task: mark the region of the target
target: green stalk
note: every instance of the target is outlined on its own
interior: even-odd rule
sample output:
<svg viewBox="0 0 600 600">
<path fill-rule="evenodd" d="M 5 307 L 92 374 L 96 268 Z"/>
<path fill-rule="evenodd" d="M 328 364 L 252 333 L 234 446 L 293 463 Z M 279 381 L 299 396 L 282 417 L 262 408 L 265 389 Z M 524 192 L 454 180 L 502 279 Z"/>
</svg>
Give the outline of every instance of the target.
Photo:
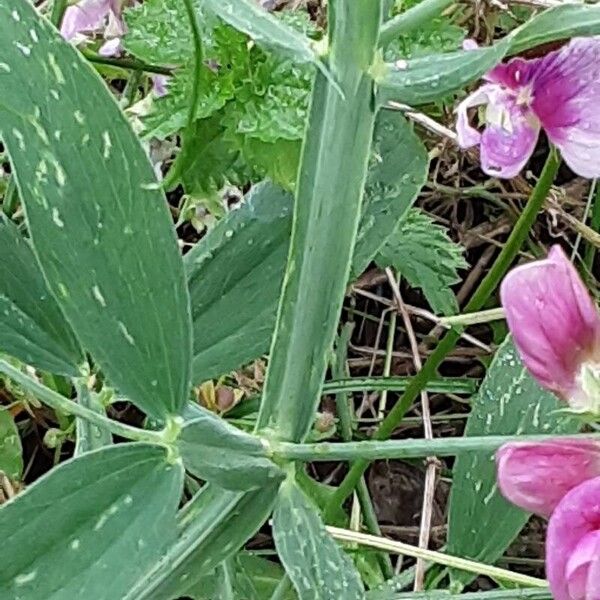
<svg viewBox="0 0 600 600">
<path fill-rule="evenodd" d="M 52 4 L 52 8 L 50 16 L 50 22 L 58 29 L 60 29 L 65 12 L 68 5 L 68 0 L 54 0 Z"/>
<path fill-rule="evenodd" d="M 424 0 L 413 7 L 389 20 L 382 26 L 380 36 L 380 46 L 386 45 L 401 35 L 405 35 L 419 28 L 432 19 L 438 16 L 446 8 L 455 2 L 455 0 Z"/>
<path fill-rule="evenodd" d="M 475 312 L 481 310 L 498 285 L 517 255 L 549 193 L 560 163 L 559 159 L 555 151 L 551 149 L 539 179 L 524 209 L 501 252 L 466 306 L 464 312 Z M 428 381 L 435 376 L 438 368 L 448 354 L 456 345 L 464 328 L 456 327 L 446 334 L 424 364 L 422 369 L 415 376 L 402 396 L 387 415 L 374 436 L 375 440 L 387 440 L 410 408 L 416 397 L 426 386 Z M 331 498 L 325 514 L 329 519 L 336 506 L 340 506 L 351 493 L 370 463 L 366 458 L 355 462 L 344 479 Z"/>
<path fill-rule="evenodd" d="M 477 600 L 552 600 L 552 596 L 549 590 L 537 588 L 538 589 L 517 589 L 495 590 L 484 592 L 476 592 L 463 594 L 449 595 L 447 591 L 434 591 L 418 593 L 413 592 L 394 596 L 395 600 Z M 376 600 L 377 596 L 372 600 Z"/>
<path fill-rule="evenodd" d="M 316 73 L 296 193 L 291 242 L 271 351 L 263 398 L 257 424 L 258 429 L 272 428 L 279 439 L 301 441 L 310 431 L 320 398 L 330 350 L 333 343 L 345 293 L 358 225 L 375 118 L 374 85 L 368 73 L 376 52 L 381 15 L 381 0 L 337 0 L 329 3 L 329 46 L 328 67 L 334 82 L 320 71 Z"/>
<path fill-rule="evenodd" d="M 142 61 L 132 58 L 104 57 L 88 49 L 81 49 L 81 53 L 89 62 L 97 64 L 111 66 L 128 70 L 140 71 L 150 73 L 166 75 L 168 76 L 173 75 L 173 69 L 145 63 Z"/>
<path fill-rule="evenodd" d="M 366 482 L 363 475 L 359 481 L 357 488 L 357 494 L 365 526 L 369 533 L 380 536 L 381 532 Z M 347 356 L 347 349 L 354 326 L 354 323 L 346 323 L 338 339 L 335 357 L 335 363 L 332 368 L 332 373 L 335 378 L 348 377 Z M 339 428 L 341 436 L 344 442 L 352 442 L 353 432 L 352 424 L 353 414 L 351 410 L 347 393 L 342 391 L 336 395 L 336 409 L 339 420 Z M 394 575 L 394 570 L 389 556 L 385 553 L 377 553 L 377 559 L 385 579 L 391 579 Z"/>
<path fill-rule="evenodd" d="M 171 430 L 155 431 L 142 430 L 113 420 L 95 411 L 78 404 L 68 399 L 34 380 L 17 369 L 4 360 L 0 360 L 0 371 L 9 377 L 35 396 L 39 400 L 56 411 L 58 411 L 84 419 L 101 429 L 107 429 L 116 435 L 135 441 L 145 441 L 164 445 L 169 443 Z"/>
<path fill-rule="evenodd" d="M 372 391 L 405 391 L 413 378 L 406 376 L 390 377 L 375 376 L 373 377 L 352 377 L 340 379 L 336 379 L 326 382 L 323 387 L 323 393 L 329 393 Z M 427 391 L 434 393 L 471 394 L 476 392 L 479 380 L 475 378 L 451 378 L 436 378 L 428 382 Z"/>
<path fill-rule="evenodd" d="M 165 190 L 169 190 L 177 184 L 187 159 L 186 150 L 191 139 L 194 135 L 194 125 L 196 117 L 198 100 L 200 92 L 201 76 L 203 65 L 203 51 L 201 34 L 200 29 L 199 18 L 193 4 L 193 0 L 183 0 L 184 5 L 187 13 L 192 34 L 194 50 L 194 74 L 190 96 L 190 101 L 186 127 L 182 134 L 180 151 L 174 163 L 167 174 L 163 182 L 163 186 Z"/>
<path fill-rule="evenodd" d="M 596 181 L 596 185 L 591 212 L 590 228 L 596 233 L 600 233 L 600 186 Z M 596 247 L 592 244 L 588 243 L 587 245 L 584 262 L 587 268 L 588 272 L 592 269 L 596 251 Z"/>
<path fill-rule="evenodd" d="M 432 440 L 416 439 L 330 443 L 297 444 L 286 442 L 271 442 L 272 455 L 277 460 L 312 462 L 347 461 L 355 461 L 361 458 L 368 461 L 390 459 L 416 459 L 433 455 L 439 457 L 457 456 L 477 452 L 493 452 L 505 444 L 513 441 L 539 443 L 558 439 L 593 440 L 600 441 L 600 434 L 584 434 L 570 435 L 545 434 L 524 436 L 522 435 L 461 437 L 448 439 L 438 438 Z"/>
</svg>

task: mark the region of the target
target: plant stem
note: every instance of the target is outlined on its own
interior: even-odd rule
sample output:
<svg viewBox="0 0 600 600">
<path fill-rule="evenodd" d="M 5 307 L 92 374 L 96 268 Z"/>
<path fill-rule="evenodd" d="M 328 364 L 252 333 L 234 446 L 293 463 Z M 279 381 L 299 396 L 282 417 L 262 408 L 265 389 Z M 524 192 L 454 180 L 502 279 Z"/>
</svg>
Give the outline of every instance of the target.
<svg viewBox="0 0 600 600">
<path fill-rule="evenodd" d="M 81 49 L 80 52 L 89 62 L 130 70 L 166 75 L 168 76 L 173 75 L 173 69 L 145 63 L 133 58 L 126 58 L 104 57 L 94 52 L 87 49 Z"/>
<path fill-rule="evenodd" d="M 51 13 L 50 16 L 50 22 L 58 29 L 60 29 L 65 12 L 68 5 L 68 0 L 53 0 Z"/>
<path fill-rule="evenodd" d="M 365 526 L 368 532 L 380 536 L 381 532 L 366 482 L 363 475 L 359 480 L 357 488 L 357 494 Z M 354 327 L 354 323 L 345 323 L 338 340 L 335 357 L 335 363 L 332 368 L 333 377 L 345 377 L 349 376 L 347 365 L 347 350 Z M 349 399 L 346 393 L 342 391 L 336 395 L 336 408 L 339 421 L 339 426 L 342 439 L 346 442 L 352 442 L 353 430 L 352 424 L 353 416 L 349 403 Z M 383 574 L 387 580 L 395 575 L 389 556 L 385 553 L 377 553 L 377 559 Z"/>
<path fill-rule="evenodd" d="M 539 443 L 559 439 L 583 439 L 600 441 L 600 434 L 591 434 L 564 435 L 550 434 L 523 436 L 523 435 L 456 437 L 458 438 L 414 439 L 329 443 L 323 442 L 308 444 L 297 444 L 286 442 L 269 442 L 275 459 L 309 462 L 352 461 L 363 459 L 367 461 L 389 459 L 415 459 L 432 455 L 440 457 L 453 456 L 477 452 L 493 452 L 506 443 L 515 441 Z"/>
<path fill-rule="evenodd" d="M 480 575 L 485 575 L 494 579 L 531 587 L 547 588 L 547 581 L 489 565 L 437 552 L 416 547 L 408 544 L 370 535 L 335 527 L 326 527 L 327 531 L 336 539 L 359 544 L 417 558 Z"/>
<path fill-rule="evenodd" d="M 440 325 L 449 326 L 467 326 L 477 324 L 486 323 L 499 320 L 503 320 L 505 316 L 503 308 L 496 308 L 470 313 L 465 313 L 453 316 L 443 317 L 440 320 Z"/>
<path fill-rule="evenodd" d="M 380 34 L 380 46 L 385 46 L 399 36 L 404 35 L 413 31 L 432 19 L 436 17 L 446 8 L 455 2 L 455 0 L 424 0 L 413 7 L 389 20 L 382 27 Z"/>
<path fill-rule="evenodd" d="M 596 187 L 591 210 L 591 215 L 590 228 L 595 232 L 600 233 L 600 186 L 596 180 Z M 588 242 L 585 255 L 585 264 L 588 270 L 591 271 L 594 261 L 596 251 L 596 247 L 592 244 Z"/>
<path fill-rule="evenodd" d="M 48 388 L 20 371 L 4 360 L 0 359 L 0 371 L 25 388 L 42 402 L 53 409 L 82 418 L 102 429 L 108 429 L 114 434 L 135 441 L 145 441 L 165 445 L 168 441 L 165 436 L 165 431 L 152 431 L 144 430 L 115 421 L 95 411 L 80 405 Z"/>
<path fill-rule="evenodd" d="M 555 150 L 551 149 L 539 179 L 524 209 L 501 252 L 466 306 L 463 312 L 473 312 L 481 310 L 498 285 L 517 255 L 547 197 L 558 169 L 560 162 Z M 456 327 L 446 334 L 424 364 L 422 370 L 414 377 L 404 393 L 385 418 L 374 436 L 376 440 L 387 440 L 411 406 L 418 394 L 426 387 L 427 383 L 436 373 L 439 366 L 447 355 L 456 345 L 464 328 Z M 335 507 L 341 505 L 355 487 L 360 477 L 368 467 L 369 461 L 364 458 L 355 462 L 344 479 L 331 498 L 325 513 L 326 519 L 330 518 Z"/>
<path fill-rule="evenodd" d="M 187 159 L 187 149 L 190 142 L 194 135 L 194 126 L 196 118 L 197 107 L 200 90 L 201 78 L 201 74 L 203 66 L 203 51 L 199 20 L 198 15 L 194 7 L 193 0 L 183 0 L 186 10 L 192 34 L 194 49 L 194 60 L 192 85 L 186 127 L 182 134 L 180 151 L 165 178 L 163 182 L 164 189 L 169 190 L 177 184 Z"/>
</svg>

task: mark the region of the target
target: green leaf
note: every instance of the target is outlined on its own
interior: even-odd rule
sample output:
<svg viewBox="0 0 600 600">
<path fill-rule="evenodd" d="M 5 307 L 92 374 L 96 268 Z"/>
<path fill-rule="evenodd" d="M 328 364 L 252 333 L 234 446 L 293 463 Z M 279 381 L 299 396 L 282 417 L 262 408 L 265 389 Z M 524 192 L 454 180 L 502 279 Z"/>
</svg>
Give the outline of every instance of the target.
<svg viewBox="0 0 600 600">
<path fill-rule="evenodd" d="M 278 554 L 301 600 L 343 600 L 363 599 L 365 594 L 361 579 L 351 560 L 326 531 L 316 508 L 308 500 L 291 478 L 282 484 L 273 516 L 273 535 Z"/>
<path fill-rule="evenodd" d="M 263 487 L 279 479 L 283 479 L 283 472 L 268 457 L 267 450 L 259 438 L 244 432 L 229 424 L 225 420 L 203 409 L 201 416 L 185 424 L 177 442 L 185 467 L 196 476 L 227 489 L 244 491 Z"/>
<path fill-rule="evenodd" d="M 180 534 L 177 541 L 166 551 L 164 558 L 149 575 L 128 593 L 123 600 L 138 600 L 173 599 L 187 595 L 187 591 L 194 588 L 202 577 L 209 573 L 221 562 L 236 553 L 243 544 L 257 532 L 271 513 L 279 485 L 275 485 L 249 492 L 232 492 L 208 483 L 180 512 Z"/>
<path fill-rule="evenodd" d="M 448 553 L 491 564 L 500 557 L 528 520 L 529 515 L 506 501 L 498 491 L 494 458 L 487 452 L 478 452 L 458 456 L 453 471 L 453 483 L 449 509 Z M 575 433 L 578 429 L 578 423 L 556 413 L 559 405 L 554 395 L 540 388 L 524 367 L 509 337 L 498 350 L 479 392 L 474 399 L 465 432 L 467 436 L 549 433 Z M 453 577 L 466 586 L 474 577 L 470 574 L 457 571 Z"/>
<path fill-rule="evenodd" d="M 164 195 L 158 190 L 152 166 L 116 102 L 92 67 L 25 1 L 7 0 L 0 6 L 0 53 L 4 65 L 0 77 L 3 92 L 0 102 L 0 130 L 12 163 L 25 210 L 34 249 L 48 285 L 84 348 L 90 352 L 115 387 L 150 415 L 160 418 L 179 411 L 188 396 L 191 346 L 188 298 L 182 262 Z"/>
<path fill-rule="evenodd" d="M 23 468 L 22 447 L 18 429 L 9 410 L 5 408 L 0 409 L 0 472 L 3 472 L 8 478 L 16 481 L 20 480 L 22 474 Z"/>
<path fill-rule="evenodd" d="M 193 380 L 199 382 L 224 374 L 259 356 L 267 350 L 274 325 L 276 306 L 283 276 L 290 235 L 292 202 L 291 196 L 273 184 L 265 183 L 254 187 L 240 208 L 233 211 L 225 218 L 186 255 L 185 262 L 192 305 L 194 341 Z"/>
<path fill-rule="evenodd" d="M 473 50 L 431 55 L 413 60 L 401 60 L 388 65 L 388 72 L 378 83 L 378 99 L 381 104 L 394 100 L 413 105 L 425 104 L 442 98 L 448 94 L 465 87 L 469 83 L 479 78 L 487 71 L 497 64 L 508 54 L 514 54 L 539 45 L 553 41 L 578 36 L 600 35 L 600 7 L 580 5 L 565 5 L 553 8 L 539 14 L 500 41 L 488 47 Z"/>
<path fill-rule="evenodd" d="M 445 315 L 454 314 L 458 308 L 456 298 L 450 286 L 461 281 L 457 270 L 467 266 L 463 256 L 463 249 L 449 238 L 444 228 L 438 225 L 428 216 L 418 209 L 412 209 L 407 214 L 395 233 L 387 240 L 376 258 L 377 264 L 382 268 L 393 266 L 414 287 L 422 289 L 434 312 Z"/>
<path fill-rule="evenodd" d="M 469 83 L 479 78 L 502 60 L 510 47 L 510 38 L 505 39 L 491 46 L 468 51 L 464 50 L 441 54 L 434 54 L 411 60 L 401 60 L 389 65 L 387 74 L 378 83 L 377 98 L 381 105 L 391 101 L 397 101 L 412 105 L 424 104 L 435 101 L 453 92 L 463 88 Z"/>
<path fill-rule="evenodd" d="M 516 30 L 512 38 L 508 54 L 515 54 L 534 47 L 550 42 L 580 36 L 592 36 L 600 34 L 600 7 L 596 5 L 572 4 L 567 4 L 544 11 Z"/>
<path fill-rule="evenodd" d="M 168 544 L 172 543 L 176 533 L 175 515 L 181 492 L 182 470 L 180 466 L 167 464 L 165 448 L 145 444 L 129 444 L 106 448 L 63 463 L 0 508 L 0 596 L 25 600 L 71 600 L 77 597 L 109 600 L 124 598 L 134 582 L 145 577 L 148 570 L 161 556 Z"/>
<path fill-rule="evenodd" d="M 412 204 L 427 178 L 429 162 L 427 150 L 411 126 L 400 112 L 381 111 L 377 117 L 373 141 L 373 147 L 366 184 L 363 211 L 354 252 L 351 279 L 355 278 L 363 272 L 389 237 L 397 228 L 400 221 Z"/>
<path fill-rule="evenodd" d="M 316 62 L 318 57 L 310 40 L 259 6 L 251 0 L 204 0 L 207 7 L 227 23 L 236 29 L 246 34 L 258 44 L 285 52 L 296 61 L 303 62 Z"/>
<path fill-rule="evenodd" d="M 409 600 L 552 600 L 552 596 L 549 590 L 539 589 L 508 589 L 506 590 L 495 590 L 483 592 L 481 591 L 472 593 L 460 594 L 451 594 L 446 591 L 435 591 L 416 593 L 412 592 L 404 594 L 399 594 L 395 592 L 391 592 L 369 593 L 367 596 L 369 600 L 400 600 L 404 599 Z"/>
<path fill-rule="evenodd" d="M 0 221 L 0 287 L 0 348 L 5 352 L 32 366 L 55 373 L 73 376 L 78 374 L 78 365 L 83 362 L 83 357 L 72 332 L 48 288 L 28 242 L 21 236 L 16 226 L 4 216 Z"/>
</svg>

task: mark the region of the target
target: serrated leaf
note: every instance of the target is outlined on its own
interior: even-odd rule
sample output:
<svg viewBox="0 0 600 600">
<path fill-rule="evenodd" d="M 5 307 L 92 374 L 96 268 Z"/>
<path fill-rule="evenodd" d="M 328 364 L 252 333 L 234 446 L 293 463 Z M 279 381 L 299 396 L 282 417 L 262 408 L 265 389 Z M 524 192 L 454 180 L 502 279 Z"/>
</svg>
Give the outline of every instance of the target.
<svg viewBox="0 0 600 600">
<path fill-rule="evenodd" d="M 292 479 L 284 481 L 280 489 L 273 517 L 273 536 L 279 556 L 301 600 L 348 600 L 365 598 L 365 592 L 359 575 L 353 563 L 327 532 L 315 506 L 311 504 Z"/>
<path fill-rule="evenodd" d="M 292 197 L 273 184 L 265 183 L 255 187 L 238 210 L 233 211 L 216 226 L 185 258 L 185 262 L 192 305 L 194 339 L 193 380 L 199 382 L 221 375 L 255 358 L 266 351 L 274 325 L 276 305 L 282 281 L 291 227 Z"/>
<path fill-rule="evenodd" d="M 22 445 L 17 427 L 11 414 L 7 408 L 0 408 L 0 472 L 4 473 L 8 478 L 16 481 L 20 480 L 23 468 Z"/>
<path fill-rule="evenodd" d="M 408 122 L 400 112 L 381 111 L 377 117 L 373 141 L 373 149 L 366 183 L 363 209 L 354 252 L 351 279 L 355 278 L 364 271 L 391 234 L 397 229 L 400 221 L 412 204 L 427 178 L 429 162 L 427 150 Z"/>
<path fill-rule="evenodd" d="M 452 489 L 449 506 L 448 553 L 491 564 L 501 556 L 528 520 L 529 515 L 506 501 L 498 491 L 494 455 L 479 452 L 459 456 L 454 464 Z M 471 413 L 464 432 L 468 436 L 529 434 L 540 433 L 575 433 L 578 429 L 578 423 L 557 413 L 559 403 L 554 395 L 540 387 L 525 369 L 511 340 L 507 338 L 497 352 L 478 393 L 473 400 Z M 457 571 L 452 578 L 465 585 L 473 579 L 474 575 Z"/>
<path fill-rule="evenodd" d="M 245 433 L 208 411 L 200 409 L 202 415 L 185 424 L 177 441 L 177 445 L 181 454 L 186 469 L 200 478 L 220 486 L 225 489 L 243 491 L 264 487 L 284 477 L 280 468 L 271 461 L 263 444 L 256 436 Z"/>
<path fill-rule="evenodd" d="M 165 448 L 146 444 L 129 444 L 106 448 L 63 463 L 0 508 L 0 596 L 25 600 L 71 600 L 77 597 L 105 600 L 124 598 L 130 588 L 161 556 L 166 547 L 173 542 L 176 532 L 175 516 L 182 485 L 182 470 L 180 465 L 167 463 Z"/>
<path fill-rule="evenodd" d="M 206 6 L 227 23 L 236 29 L 246 34 L 258 44 L 283 51 L 295 60 L 301 62 L 316 62 L 319 58 L 314 50 L 310 40 L 278 19 L 251 0 L 205 0 Z"/>
<path fill-rule="evenodd" d="M 227 491 L 208 483 L 180 512 L 180 534 L 177 541 L 168 548 L 163 559 L 151 573 L 125 596 L 123 600 L 166 600 L 179 598 L 186 595 L 188 590 L 193 588 L 203 576 L 211 572 L 214 567 L 237 552 L 242 545 L 261 527 L 271 513 L 277 493 L 278 484 L 258 490 L 247 492 Z"/>
<path fill-rule="evenodd" d="M 71 329 L 61 312 L 45 281 L 29 244 L 20 234 L 16 226 L 5 217 L 0 220 L 0 312 L 0 348 L 5 352 L 32 366 L 55 373 L 73 376 L 79 374 L 78 365 L 83 362 L 83 357 Z"/>
<path fill-rule="evenodd" d="M 157 188 L 153 167 L 114 99 L 91 66 L 28 3 L 21 0 L 7 0 L 0 5 L 0 53 L 7 68 L 0 70 L 0 131 L 7 148 L 24 205 L 34 249 L 48 285 L 84 348 L 90 352 L 114 386 L 150 415 L 160 418 L 179 411 L 188 396 L 191 351 L 189 302 L 180 255 L 165 198 Z"/>
<path fill-rule="evenodd" d="M 461 280 L 456 270 L 467 267 L 462 248 L 449 238 L 444 228 L 438 225 L 428 216 L 418 209 L 411 209 L 395 232 L 384 244 L 375 260 L 381 268 L 392 266 L 414 287 L 421 289 L 435 313 L 448 315 L 455 313 L 458 307 L 455 295 L 450 286 Z"/>
</svg>

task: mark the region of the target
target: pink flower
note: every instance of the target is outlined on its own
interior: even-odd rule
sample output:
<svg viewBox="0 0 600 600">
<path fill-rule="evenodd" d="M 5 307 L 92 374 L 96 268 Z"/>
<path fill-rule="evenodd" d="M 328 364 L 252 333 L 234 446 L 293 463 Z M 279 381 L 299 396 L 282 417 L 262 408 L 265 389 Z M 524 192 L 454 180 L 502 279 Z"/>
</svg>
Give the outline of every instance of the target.
<svg viewBox="0 0 600 600">
<path fill-rule="evenodd" d="M 598 413 L 600 398 L 600 318 L 595 305 L 575 269 L 559 246 L 554 246 L 546 259 L 533 262 L 516 268 L 507 275 L 501 286 L 501 298 L 509 328 L 524 365 L 542 386 L 554 392 L 569 403 L 575 411 Z"/>
<path fill-rule="evenodd" d="M 527 511 L 548 517 L 567 493 L 588 479 L 600 476 L 600 442 L 583 439 L 559 439 L 540 443 L 530 442 L 518 442 L 505 444 L 496 454 L 499 487 L 503 495 L 512 503 Z"/>
<path fill-rule="evenodd" d="M 549 522 L 546 541 L 546 570 L 554 600 L 600 600 L 600 476 L 584 482 L 567 493 L 555 509 Z"/>
<path fill-rule="evenodd" d="M 81 0 L 77 4 L 69 6 L 65 12 L 61 27 L 61 33 L 66 40 L 76 42 L 86 38 L 86 34 L 90 34 L 102 31 L 106 41 L 98 52 L 104 56 L 114 56 L 120 52 L 120 38 L 125 32 L 125 25 L 121 17 L 123 3 L 119 0 Z"/>
<path fill-rule="evenodd" d="M 600 161 L 597 157 L 600 150 L 600 106 L 598 99 L 600 92 L 600 38 L 575 38 L 567 45 L 542 57 L 529 60 L 515 58 L 492 69 L 485 77 L 486 83 L 458 105 L 457 133 L 460 146 L 464 148 L 480 145 L 482 168 L 489 175 L 507 178 L 517 175 L 526 164 L 535 147 L 541 127 L 545 130 L 548 137 L 560 150 L 564 159 L 574 172 L 582 176 L 592 178 L 600 176 Z M 485 127 L 481 133 L 469 124 L 467 109 L 486 104 Z"/>
</svg>

